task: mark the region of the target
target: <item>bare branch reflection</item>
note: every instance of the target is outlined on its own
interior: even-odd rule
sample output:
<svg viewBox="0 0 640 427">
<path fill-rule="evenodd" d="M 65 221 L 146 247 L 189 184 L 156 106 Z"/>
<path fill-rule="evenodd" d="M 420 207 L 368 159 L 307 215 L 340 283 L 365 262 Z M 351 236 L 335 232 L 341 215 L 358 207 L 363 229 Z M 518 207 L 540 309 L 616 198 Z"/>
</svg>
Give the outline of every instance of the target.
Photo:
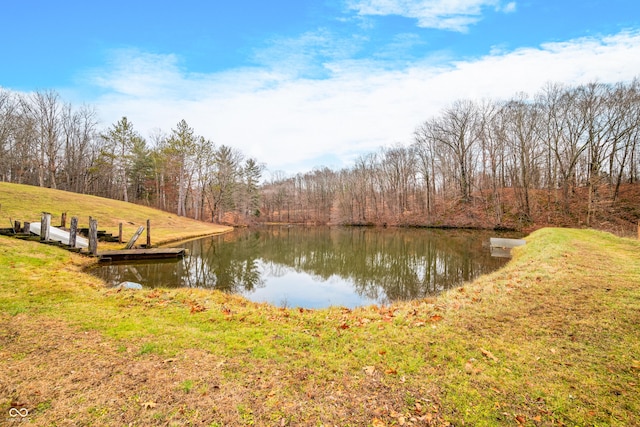
<svg viewBox="0 0 640 427">
<path fill-rule="evenodd" d="M 98 268 L 95 273 L 113 285 L 127 280 L 137 282 L 147 287 L 188 287 L 212 289 L 233 293 L 243 293 L 250 298 L 253 291 L 267 287 L 273 282 L 291 274 L 306 274 L 316 283 L 344 282 L 362 299 L 381 304 L 399 300 L 417 299 L 436 294 L 494 270 L 504 264 L 505 260 L 491 257 L 485 242 L 496 232 L 457 230 L 350 228 L 272 226 L 238 231 L 230 234 L 191 241 L 180 245 L 188 249 L 189 255 L 181 261 L 130 265 L 111 265 Z M 273 297 L 278 300 L 285 300 L 291 305 L 298 304 L 287 296 Z M 318 289 L 305 288 L 310 294 Z"/>
</svg>

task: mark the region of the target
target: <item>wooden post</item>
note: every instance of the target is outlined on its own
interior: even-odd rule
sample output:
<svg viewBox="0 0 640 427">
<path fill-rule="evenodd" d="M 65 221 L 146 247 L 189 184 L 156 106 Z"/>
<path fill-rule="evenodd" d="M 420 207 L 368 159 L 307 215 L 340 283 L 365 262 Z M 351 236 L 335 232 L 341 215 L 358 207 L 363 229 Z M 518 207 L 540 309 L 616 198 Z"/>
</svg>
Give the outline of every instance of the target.
<svg viewBox="0 0 640 427">
<path fill-rule="evenodd" d="M 123 224 L 121 223 L 119 223 L 119 229 L 118 242 L 121 244 L 123 241 Z"/>
<path fill-rule="evenodd" d="M 29 234 L 30 232 L 30 222 L 26 222 L 26 220 L 23 225 L 23 233 Z"/>
<path fill-rule="evenodd" d="M 97 254 L 97 220 L 90 218 L 89 223 L 89 253 L 92 255 L 96 256 Z"/>
<path fill-rule="evenodd" d="M 63 230 L 66 226 L 67 213 L 65 212 L 63 212 L 61 216 L 61 223 L 60 228 L 63 228 Z"/>
<path fill-rule="evenodd" d="M 146 243 L 146 247 L 149 248 L 151 247 L 151 243 L 150 228 L 150 219 L 147 219 L 147 229 L 146 236 L 147 240 Z"/>
<path fill-rule="evenodd" d="M 137 240 L 144 230 L 145 227 L 141 226 L 140 226 L 136 232 L 127 244 L 125 248 L 126 249 L 131 249 Z"/>
<path fill-rule="evenodd" d="M 51 214 L 47 213 L 43 213 L 41 220 L 41 230 L 40 237 L 41 241 L 48 241 L 50 236 L 50 232 Z"/>
<path fill-rule="evenodd" d="M 69 235 L 69 245 L 71 248 L 75 248 L 76 244 L 77 236 L 78 217 L 72 217 L 71 219 Z"/>
<path fill-rule="evenodd" d="M 21 229 L 21 225 L 20 221 L 16 220 L 15 219 L 13 229 L 14 233 L 18 233 Z"/>
</svg>

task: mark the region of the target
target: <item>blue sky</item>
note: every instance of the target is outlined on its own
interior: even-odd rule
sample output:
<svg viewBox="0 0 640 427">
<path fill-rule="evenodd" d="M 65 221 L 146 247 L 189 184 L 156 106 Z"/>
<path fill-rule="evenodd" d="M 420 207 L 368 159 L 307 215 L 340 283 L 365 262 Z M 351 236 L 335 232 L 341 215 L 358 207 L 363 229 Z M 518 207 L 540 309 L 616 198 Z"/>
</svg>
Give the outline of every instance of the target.
<svg viewBox="0 0 640 427">
<path fill-rule="evenodd" d="M 53 88 L 74 105 L 94 104 L 104 128 L 126 115 L 144 137 L 160 130 L 168 132 L 183 118 L 200 134 L 219 144 L 230 145 L 266 164 L 269 170 L 296 173 L 317 166 L 343 167 L 350 164 L 358 155 L 398 143 L 409 144 L 415 128 L 457 99 L 507 98 L 518 92 L 536 93 L 546 82 L 581 83 L 590 81 L 617 82 L 640 76 L 640 2 L 629 0 L 289 0 L 252 0 L 112 1 L 106 2 L 30 0 L 20 1 L 0 0 L 2 23 L 0 27 L 0 87 L 20 93 Z"/>
</svg>

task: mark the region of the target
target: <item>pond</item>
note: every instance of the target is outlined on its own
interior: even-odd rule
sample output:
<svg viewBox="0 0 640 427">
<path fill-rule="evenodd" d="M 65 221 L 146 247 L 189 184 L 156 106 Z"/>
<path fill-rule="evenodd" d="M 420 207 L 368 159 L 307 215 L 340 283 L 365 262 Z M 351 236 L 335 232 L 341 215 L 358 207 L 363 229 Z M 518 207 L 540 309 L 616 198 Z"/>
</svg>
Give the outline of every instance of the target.
<svg viewBox="0 0 640 427">
<path fill-rule="evenodd" d="M 140 283 L 146 288 L 161 287 L 186 287 L 211 289 L 240 294 L 253 301 L 288 307 L 319 308 L 333 306 L 353 307 L 374 304 L 382 305 L 401 300 L 417 299 L 434 295 L 504 266 L 508 259 L 492 257 L 489 248 L 489 237 L 521 237 L 517 235 L 483 231 L 388 228 L 273 226 L 263 226 L 181 243 L 174 246 L 188 249 L 186 258 L 176 261 L 121 264 L 102 264 L 92 269 L 91 273 L 100 277 L 113 287 L 125 281 Z"/>
</svg>

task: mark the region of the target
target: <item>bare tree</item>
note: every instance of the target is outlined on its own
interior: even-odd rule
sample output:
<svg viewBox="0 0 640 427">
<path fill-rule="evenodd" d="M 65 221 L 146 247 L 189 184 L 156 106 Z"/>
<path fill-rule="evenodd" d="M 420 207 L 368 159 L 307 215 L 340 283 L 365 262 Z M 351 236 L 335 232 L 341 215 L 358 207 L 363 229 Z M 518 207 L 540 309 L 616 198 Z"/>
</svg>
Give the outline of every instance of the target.
<svg viewBox="0 0 640 427">
<path fill-rule="evenodd" d="M 4 89 L 0 88 L 0 181 L 11 181 L 13 177 L 12 172 L 15 154 L 13 150 L 13 142 L 15 138 L 15 129 L 17 117 L 17 104 L 12 93 Z"/>
<path fill-rule="evenodd" d="M 538 111 L 536 105 L 528 102 L 525 95 L 522 94 L 516 98 L 506 103 L 502 108 L 502 112 L 506 117 L 506 126 L 503 134 L 505 145 L 509 147 L 512 158 L 511 169 L 512 182 L 515 188 L 522 220 L 526 222 L 531 221 L 531 201 L 530 192 L 533 188 L 537 188 L 539 172 L 538 160 L 540 156 L 540 144 L 537 139 Z"/>
<path fill-rule="evenodd" d="M 577 166 L 582 154 L 588 147 L 586 135 L 588 130 L 587 123 L 578 106 L 578 91 L 574 88 L 565 89 L 557 85 L 550 85 L 545 88 L 540 98 L 541 112 L 544 118 L 544 125 L 540 127 L 542 140 L 546 141 L 549 152 L 553 159 L 553 167 L 560 178 L 560 184 L 562 191 L 564 211 L 569 212 L 570 195 L 577 184 Z"/>
<path fill-rule="evenodd" d="M 25 109 L 30 115 L 35 126 L 36 148 L 35 158 L 37 159 L 38 173 L 38 185 L 41 187 L 48 186 L 52 188 L 57 188 L 57 182 L 56 175 L 58 171 L 59 163 L 61 155 L 62 138 L 60 138 L 61 128 L 61 115 L 63 107 L 57 92 L 49 90 L 50 91 L 36 92 L 30 96 L 28 100 L 24 100 Z"/>
<path fill-rule="evenodd" d="M 155 196 L 156 207 L 167 211 L 166 173 L 167 163 L 164 153 L 167 144 L 168 136 L 160 129 L 157 128 L 152 130 L 149 137 L 151 144 L 151 150 L 150 154 L 154 178 Z"/>
<path fill-rule="evenodd" d="M 389 193 L 387 196 L 387 203 L 396 221 L 401 219 L 410 209 L 410 196 L 414 194 L 416 170 L 416 158 L 412 149 L 398 145 L 392 148 L 384 150 L 382 155 L 383 157 L 382 166 L 388 186 Z"/>
<path fill-rule="evenodd" d="M 80 193 L 86 193 L 88 190 L 88 171 L 92 164 L 96 155 L 95 136 L 97 123 L 96 112 L 94 108 L 87 106 L 83 106 L 75 112 L 68 103 L 63 110 L 62 119 L 62 134 L 64 141 L 64 159 L 63 159 L 65 183 L 65 189 Z"/>
<path fill-rule="evenodd" d="M 608 101 L 615 112 L 616 119 L 612 124 L 614 131 L 608 158 L 608 174 L 614 186 L 611 202 L 615 203 L 618 198 L 623 178 L 626 173 L 630 182 L 634 182 L 634 170 L 636 166 L 634 160 L 634 154 L 637 148 L 640 135 L 640 82 L 637 78 L 628 85 L 619 83 L 610 94 Z"/>
<path fill-rule="evenodd" d="M 475 158 L 475 146 L 478 142 L 479 134 L 478 130 L 479 118 L 477 105 L 470 101 L 457 101 L 450 107 L 446 108 L 439 118 L 426 122 L 423 126 L 423 134 L 435 144 L 435 149 L 439 156 L 443 166 L 447 166 L 448 160 L 452 162 L 450 170 L 453 174 L 453 178 L 457 184 L 462 201 L 467 202 L 471 199 L 471 190 Z"/>
<path fill-rule="evenodd" d="M 508 119 L 498 104 L 493 102 L 486 102 L 481 106 L 480 113 L 480 123 L 479 134 L 481 153 L 481 166 L 479 184 L 480 192 L 486 191 L 487 186 L 490 190 L 490 195 L 486 199 L 487 206 L 490 206 L 494 214 L 494 220 L 496 224 L 501 224 L 504 212 L 503 211 L 501 190 L 505 187 L 505 177 L 507 149 L 505 145 Z"/>
</svg>

